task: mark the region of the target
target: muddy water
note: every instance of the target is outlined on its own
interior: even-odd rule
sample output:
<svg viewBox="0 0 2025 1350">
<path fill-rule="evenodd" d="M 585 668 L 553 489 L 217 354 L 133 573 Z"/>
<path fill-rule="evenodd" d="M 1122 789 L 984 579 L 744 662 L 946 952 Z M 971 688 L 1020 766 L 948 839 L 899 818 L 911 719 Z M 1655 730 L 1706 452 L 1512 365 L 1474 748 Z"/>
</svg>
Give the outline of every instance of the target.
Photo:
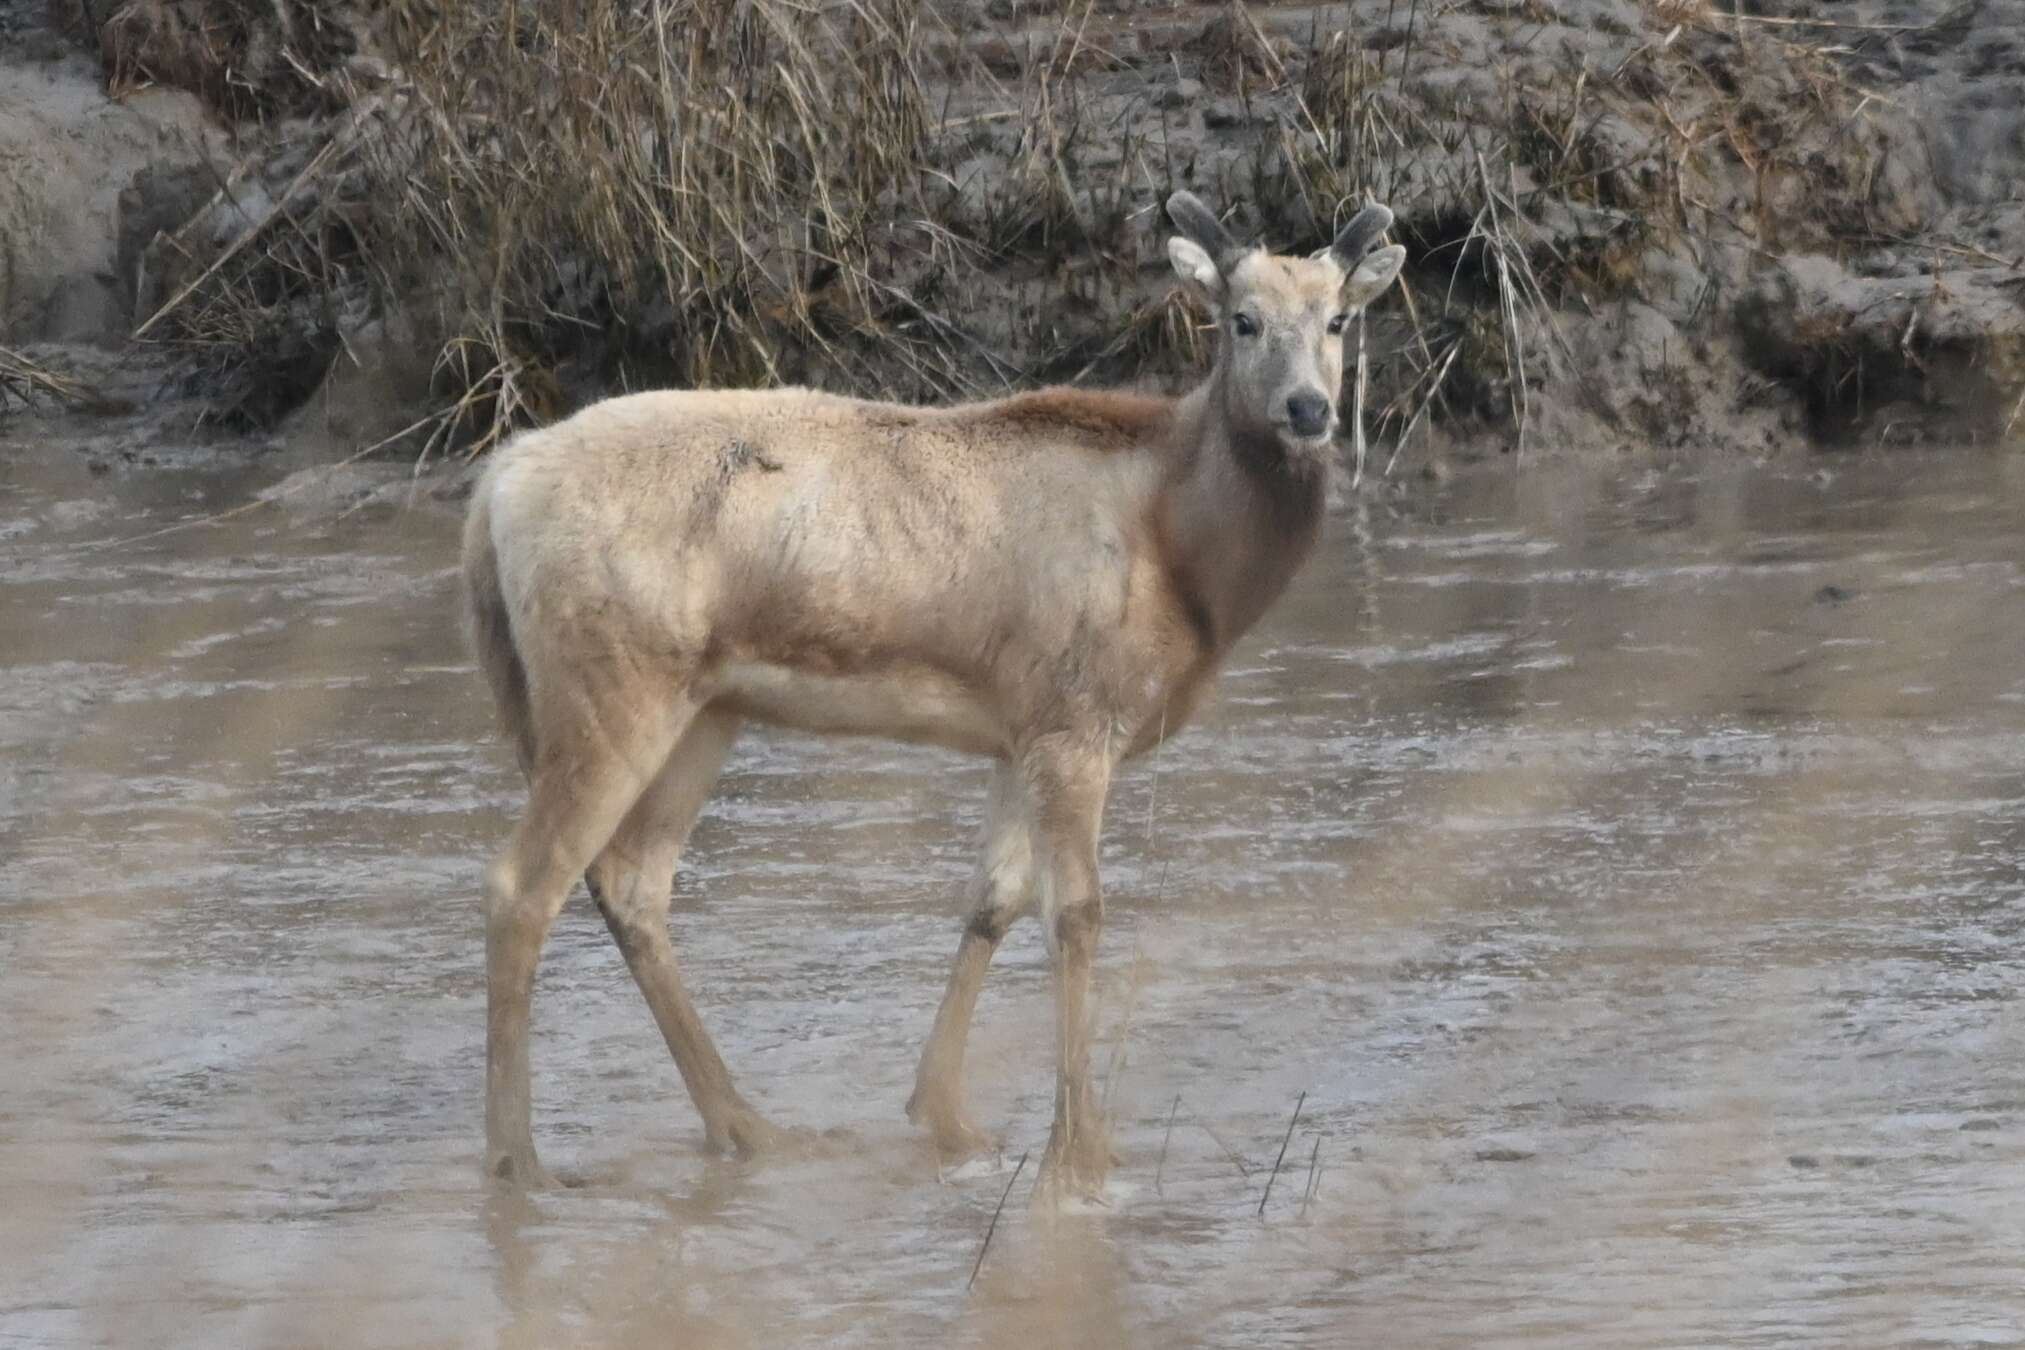
<svg viewBox="0 0 2025 1350">
<path fill-rule="evenodd" d="M 1051 1098 L 1045 958 L 1032 924 L 1008 941 L 981 1006 L 969 1074 L 979 1116 L 1007 1137 L 1007 1157 L 944 1174 L 899 1111 L 949 958 L 983 781 L 974 765 L 927 751 L 750 735 L 698 830 L 673 921 L 701 1007 L 752 1096 L 778 1119 L 842 1135 L 828 1156 L 745 1165 L 703 1157 L 700 1130 L 640 1000 L 587 904 L 566 910 L 546 955 L 536 1007 L 537 1131 L 551 1165 L 586 1184 L 516 1203 L 479 1187 L 482 979 L 476 879 L 519 797 L 452 619 L 453 521 L 429 512 L 291 524 L 267 512 L 132 543 L 130 537 L 242 499 L 244 472 L 218 465 L 93 476 L 73 447 L 0 447 L 0 1340 L 11 1344 L 430 1345 L 1991 1344 L 2025 1337 L 2025 577 L 2018 463 L 1972 454 L 1780 471 L 1530 473 L 1338 513 L 1317 566 L 1238 658 L 1206 723 L 1125 778 L 1109 822 L 1103 1049 L 1121 1159 L 1110 1212 L 1040 1222 L 1019 1179 L 974 1289 L 965 1285 L 1014 1160 L 1043 1143 Z M 1262 1218 L 1259 1205 L 1300 1093 L 1306 1096 Z"/>
</svg>

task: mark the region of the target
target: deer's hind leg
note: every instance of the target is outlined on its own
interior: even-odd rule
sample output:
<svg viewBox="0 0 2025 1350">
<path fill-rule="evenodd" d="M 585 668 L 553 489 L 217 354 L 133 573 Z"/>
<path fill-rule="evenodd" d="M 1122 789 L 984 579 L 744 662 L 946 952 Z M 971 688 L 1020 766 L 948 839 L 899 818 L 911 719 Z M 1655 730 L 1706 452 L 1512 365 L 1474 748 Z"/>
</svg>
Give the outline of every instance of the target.
<svg viewBox="0 0 2025 1350">
<path fill-rule="evenodd" d="M 491 1176 L 533 1186 L 550 1184 L 533 1147 L 528 1041 L 532 993 L 540 951 L 553 920 L 579 878 L 647 788 L 696 710 L 689 704 L 644 705 L 614 692 L 579 691 L 580 697 L 536 705 L 528 807 L 503 856 L 488 871 L 486 880 L 487 1022 L 486 1171 Z"/>
<path fill-rule="evenodd" d="M 741 1096 L 683 986 L 667 924 L 676 865 L 693 824 L 714 783 L 740 726 L 736 715 L 706 710 L 687 728 L 656 777 L 589 870 L 587 880 L 607 924 L 653 1014 L 705 1126 L 707 1146 L 715 1150 L 731 1148 L 746 1156 L 766 1146 L 777 1134 Z"/>
</svg>

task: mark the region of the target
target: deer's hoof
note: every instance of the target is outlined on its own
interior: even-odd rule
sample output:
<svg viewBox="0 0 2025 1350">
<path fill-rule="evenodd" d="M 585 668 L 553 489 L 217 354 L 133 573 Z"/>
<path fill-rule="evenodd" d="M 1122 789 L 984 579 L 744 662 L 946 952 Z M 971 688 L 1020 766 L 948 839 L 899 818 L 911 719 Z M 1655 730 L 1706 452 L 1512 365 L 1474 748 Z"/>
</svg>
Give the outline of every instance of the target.
<svg viewBox="0 0 2025 1350">
<path fill-rule="evenodd" d="M 1104 1194 L 1110 1169 L 1117 1160 L 1109 1147 L 1108 1131 L 1086 1130 L 1074 1133 L 1064 1144 L 1063 1131 L 1053 1131 L 1043 1156 L 1034 1194 L 1035 1205 L 1047 1208 L 1069 1210 L 1110 1208 Z"/>
<path fill-rule="evenodd" d="M 933 1129 L 932 1136 L 938 1152 L 946 1158 L 959 1160 L 1002 1151 L 1003 1141 L 967 1120 L 959 1117 L 942 1123 Z"/>
<path fill-rule="evenodd" d="M 770 1153 L 780 1152 L 793 1138 L 791 1133 L 771 1123 L 750 1108 L 743 1108 L 726 1114 L 706 1128 L 706 1146 L 713 1152 L 728 1152 L 747 1159 Z"/>
<path fill-rule="evenodd" d="M 929 1130 L 938 1153 L 946 1160 L 954 1161 L 1002 1150 L 1003 1141 L 975 1125 L 954 1102 L 933 1100 L 918 1090 L 907 1103 L 908 1120 Z"/>
<path fill-rule="evenodd" d="M 1000 1150 L 1002 1141 L 974 1124 L 961 1114 L 952 1112 L 916 1120 L 928 1129 L 938 1153 L 945 1160 L 961 1160 Z"/>
<path fill-rule="evenodd" d="M 489 1152 L 486 1169 L 488 1179 L 501 1185 L 532 1192 L 558 1189 L 557 1179 L 541 1165 L 531 1147 L 513 1149 L 496 1149 Z"/>
</svg>

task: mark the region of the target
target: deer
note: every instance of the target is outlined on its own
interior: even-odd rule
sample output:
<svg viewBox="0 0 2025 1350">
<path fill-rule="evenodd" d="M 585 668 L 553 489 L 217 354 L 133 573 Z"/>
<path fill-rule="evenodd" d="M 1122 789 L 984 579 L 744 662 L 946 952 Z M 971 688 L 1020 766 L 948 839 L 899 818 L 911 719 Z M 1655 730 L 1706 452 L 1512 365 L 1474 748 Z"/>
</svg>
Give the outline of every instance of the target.
<svg viewBox="0 0 2025 1350">
<path fill-rule="evenodd" d="M 1381 204 L 1360 209 L 1327 247 L 1303 257 L 1240 244 L 1202 200 L 1183 190 L 1168 199 L 1170 264 L 1217 330 L 1209 375 L 1180 397 L 1058 386 L 942 408 L 864 400 L 801 388 L 643 392 L 606 399 L 496 450 L 472 493 L 463 536 L 462 572 L 472 643 L 528 788 L 526 808 L 485 878 L 487 1174 L 512 1185 L 549 1186 L 531 1131 L 530 1010 L 540 949 L 581 876 L 667 1044 L 713 1149 L 749 1156 L 790 1140 L 741 1095 L 685 990 L 668 926 L 675 872 L 690 831 L 742 726 L 756 722 L 827 735 L 873 735 L 938 746 L 990 759 L 986 823 L 952 970 L 919 1060 L 907 1114 L 948 1158 L 992 1143 L 964 1112 L 960 1082 L 970 1023 L 992 956 L 1014 921 L 1038 909 L 1050 962 L 1057 1035 L 1054 1113 L 1040 1175 L 1049 1193 L 1098 1196 L 1113 1160 L 1090 1080 L 1092 964 L 1103 917 L 1097 850 L 1106 797 L 1118 767 L 1182 730 L 1234 645 L 1277 599 L 1314 548 L 1325 513 L 1347 324 L 1400 274 L 1406 250 L 1377 244 L 1393 217 Z"/>
</svg>

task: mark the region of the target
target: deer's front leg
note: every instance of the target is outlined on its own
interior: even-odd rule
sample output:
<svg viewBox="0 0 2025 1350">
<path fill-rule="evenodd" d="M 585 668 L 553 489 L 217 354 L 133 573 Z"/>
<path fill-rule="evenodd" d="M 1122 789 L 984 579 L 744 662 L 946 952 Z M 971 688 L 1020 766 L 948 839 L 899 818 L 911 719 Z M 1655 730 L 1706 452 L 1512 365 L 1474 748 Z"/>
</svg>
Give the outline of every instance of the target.
<svg viewBox="0 0 2025 1350">
<path fill-rule="evenodd" d="M 1076 754 L 1072 748 L 1037 759 L 1029 765 L 1028 782 L 1036 810 L 1037 838 L 1043 853 L 1042 907 L 1055 974 L 1058 1073 L 1054 1120 L 1039 1179 L 1045 1190 L 1093 1195 L 1103 1184 L 1109 1163 L 1108 1128 L 1092 1088 L 1090 1070 L 1091 1019 L 1089 1002 L 1091 967 L 1101 928 L 1102 902 L 1097 866 L 1098 836 L 1110 770 L 1108 756 L 1093 752 Z"/>
<path fill-rule="evenodd" d="M 910 1119 L 932 1131 L 939 1150 L 948 1156 L 982 1151 L 992 1141 L 971 1123 L 962 1107 L 961 1078 L 965 1047 L 973 1011 L 992 956 L 1008 928 L 1031 906 L 1037 886 L 1030 814 L 1021 772 L 1002 761 L 993 772 L 982 852 L 971 888 L 971 905 L 952 972 L 919 1065 L 914 1091 L 906 1107 Z"/>
</svg>

